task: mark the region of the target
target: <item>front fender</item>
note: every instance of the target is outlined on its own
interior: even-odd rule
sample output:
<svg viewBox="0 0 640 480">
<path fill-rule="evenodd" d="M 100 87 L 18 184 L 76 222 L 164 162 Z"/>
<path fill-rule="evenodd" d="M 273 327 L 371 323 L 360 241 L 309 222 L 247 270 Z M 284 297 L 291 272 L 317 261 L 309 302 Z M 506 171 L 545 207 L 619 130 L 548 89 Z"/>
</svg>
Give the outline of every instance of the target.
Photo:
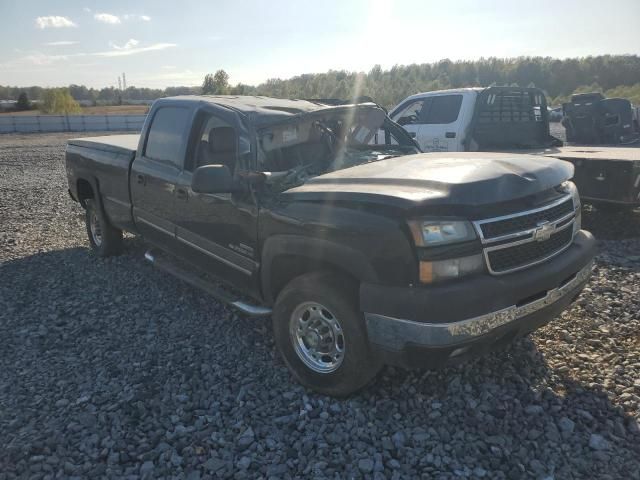
<svg viewBox="0 0 640 480">
<path fill-rule="evenodd" d="M 350 247 L 333 242 L 328 240 L 295 235 L 275 235 L 266 240 L 262 250 L 262 257 L 261 280 L 265 300 L 271 305 L 274 301 L 272 279 L 273 267 L 280 258 L 295 256 L 333 266 L 337 269 L 348 273 L 359 281 L 377 283 L 378 277 L 371 263 L 363 253 Z"/>
</svg>

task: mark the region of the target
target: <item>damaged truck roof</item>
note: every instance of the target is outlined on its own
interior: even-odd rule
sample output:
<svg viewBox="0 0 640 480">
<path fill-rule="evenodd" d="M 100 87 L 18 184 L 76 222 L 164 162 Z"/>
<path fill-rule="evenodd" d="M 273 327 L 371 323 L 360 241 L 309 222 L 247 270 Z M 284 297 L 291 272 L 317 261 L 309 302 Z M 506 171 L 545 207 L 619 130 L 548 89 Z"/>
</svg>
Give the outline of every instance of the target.
<svg viewBox="0 0 640 480">
<path fill-rule="evenodd" d="M 198 102 L 226 107 L 243 115 L 254 125 L 259 128 L 278 123 L 288 120 L 297 115 L 328 109 L 335 109 L 336 106 L 304 100 L 281 99 L 259 96 L 208 95 L 189 95 L 161 99 L 157 102 L 167 102 L 174 105 L 178 102 Z"/>
</svg>

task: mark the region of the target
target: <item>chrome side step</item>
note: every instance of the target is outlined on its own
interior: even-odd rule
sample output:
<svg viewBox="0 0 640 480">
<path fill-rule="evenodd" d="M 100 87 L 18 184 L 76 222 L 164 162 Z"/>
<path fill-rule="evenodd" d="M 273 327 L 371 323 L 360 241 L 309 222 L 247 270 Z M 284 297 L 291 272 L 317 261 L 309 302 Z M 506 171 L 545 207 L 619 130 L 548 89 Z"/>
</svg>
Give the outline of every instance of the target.
<svg viewBox="0 0 640 480">
<path fill-rule="evenodd" d="M 270 308 L 259 305 L 254 305 L 238 299 L 233 296 L 229 293 L 219 288 L 214 284 L 185 270 L 165 259 L 160 257 L 156 257 L 150 249 L 144 254 L 145 259 L 158 268 L 172 275 L 189 284 L 206 292 L 218 300 L 231 306 L 247 316 L 254 317 L 262 317 L 271 315 L 272 311 Z"/>
</svg>

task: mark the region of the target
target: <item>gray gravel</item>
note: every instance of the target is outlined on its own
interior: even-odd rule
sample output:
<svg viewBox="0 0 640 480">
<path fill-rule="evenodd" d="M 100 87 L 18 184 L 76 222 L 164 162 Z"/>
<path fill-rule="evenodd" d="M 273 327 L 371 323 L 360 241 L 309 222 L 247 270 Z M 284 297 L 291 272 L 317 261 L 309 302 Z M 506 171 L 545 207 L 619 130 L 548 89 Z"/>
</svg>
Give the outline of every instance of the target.
<svg viewBox="0 0 640 480">
<path fill-rule="evenodd" d="M 126 238 L 126 255 L 102 261 L 88 252 L 81 209 L 67 198 L 63 157 L 64 143 L 69 134 L 0 137 L 0 478 L 203 478 L 207 477 L 338 478 L 581 478 L 640 479 L 640 213 L 621 219 L 586 211 L 583 222 L 603 238 L 594 278 L 574 308 L 529 338 L 469 364 L 444 370 L 407 372 L 387 367 L 375 383 L 350 399 L 340 401 L 311 393 L 296 385 L 274 350 L 269 321 L 240 318 L 211 298 L 150 267 L 143 260 L 144 244 L 132 237 Z"/>
</svg>

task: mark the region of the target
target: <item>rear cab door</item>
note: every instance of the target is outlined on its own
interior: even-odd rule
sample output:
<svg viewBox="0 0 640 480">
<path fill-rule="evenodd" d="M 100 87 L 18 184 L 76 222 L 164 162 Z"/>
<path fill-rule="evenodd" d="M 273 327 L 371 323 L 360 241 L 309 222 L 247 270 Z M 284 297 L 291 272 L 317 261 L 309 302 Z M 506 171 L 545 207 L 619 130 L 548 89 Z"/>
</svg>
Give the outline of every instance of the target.
<svg viewBox="0 0 640 480">
<path fill-rule="evenodd" d="M 143 130 L 138 149 L 138 154 L 132 164 L 129 181 L 133 207 L 133 216 L 138 230 L 146 240 L 166 250 L 172 250 L 176 245 L 176 231 L 174 210 L 175 206 L 174 199 L 177 179 L 182 170 L 190 125 L 193 114 L 193 108 L 188 102 L 170 101 L 159 101 L 157 107 L 153 109 L 148 120 L 149 126 Z"/>
</svg>

